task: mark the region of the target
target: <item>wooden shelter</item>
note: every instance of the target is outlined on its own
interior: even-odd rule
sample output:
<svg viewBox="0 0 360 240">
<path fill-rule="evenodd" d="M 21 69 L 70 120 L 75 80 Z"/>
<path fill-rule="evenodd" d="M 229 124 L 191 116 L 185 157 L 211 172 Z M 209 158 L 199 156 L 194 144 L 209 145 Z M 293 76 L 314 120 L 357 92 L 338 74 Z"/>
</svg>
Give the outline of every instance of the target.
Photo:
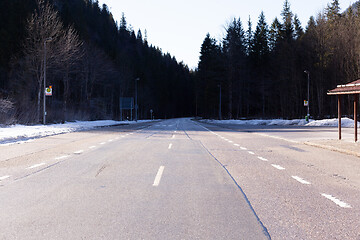
<svg viewBox="0 0 360 240">
<path fill-rule="evenodd" d="M 338 85 L 335 89 L 328 91 L 327 95 L 337 95 L 338 99 L 338 118 L 339 124 L 338 122 L 339 136 L 339 140 L 341 140 L 341 105 L 342 95 L 354 95 L 353 104 L 354 102 L 354 121 L 355 139 L 355 143 L 358 139 L 357 132 L 357 115 L 358 103 L 360 91 L 360 79 L 357 80 L 344 85 Z"/>
</svg>

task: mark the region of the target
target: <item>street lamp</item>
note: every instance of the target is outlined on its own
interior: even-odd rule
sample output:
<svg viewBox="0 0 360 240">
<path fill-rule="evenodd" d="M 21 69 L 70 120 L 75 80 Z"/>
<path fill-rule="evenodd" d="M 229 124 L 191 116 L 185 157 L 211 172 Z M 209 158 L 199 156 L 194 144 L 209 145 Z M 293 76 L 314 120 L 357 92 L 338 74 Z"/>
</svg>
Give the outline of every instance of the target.
<svg viewBox="0 0 360 240">
<path fill-rule="evenodd" d="M 223 119 L 222 118 L 221 107 L 221 84 L 218 85 L 219 89 L 219 120 Z"/>
<path fill-rule="evenodd" d="M 307 70 L 306 70 L 303 72 L 307 74 L 308 83 L 307 102 L 308 100 L 307 111 L 307 121 L 309 121 L 310 117 L 310 100 L 309 102 L 310 98 L 310 72 Z"/>
<path fill-rule="evenodd" d="M 137 82 L 138 80 L 139 82 L 140 78 L 136 78 L 135 81 L 135 121 L 139 120 L 138 119 L 138 110 L 137 95 Z"/>
<path fill-rule="evenodd" d="M 52 38 L 50 37 L 44 40 L 44 79 L 43 86 L 44 84 L 43 97 L 43 123 L 45 126 L 46 122 L 46 43 L 52 41 Z"/>
</svg>

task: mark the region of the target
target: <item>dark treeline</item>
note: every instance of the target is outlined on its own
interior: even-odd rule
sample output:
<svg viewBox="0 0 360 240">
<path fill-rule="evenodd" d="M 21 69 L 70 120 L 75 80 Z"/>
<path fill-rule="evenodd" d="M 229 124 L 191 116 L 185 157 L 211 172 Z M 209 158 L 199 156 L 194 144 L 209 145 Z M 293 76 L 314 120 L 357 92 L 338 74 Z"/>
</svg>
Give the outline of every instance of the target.
<svg viewBox="0 0 360 240">
<path fill-rule="evenodd" d="M 334 0 L 320 13 L 315 17 L 311 17 L 304 30 L 297 16 L 291 10 L 289 1 L 285 0 L 280 19 L 276 18 L 270 25 L 266 22 L 264 12 L 260 15 L 254 29 L 250 18 L 245 25 L 237 18 L 227 24 L 225 36 L 221 41 L 217 41 L 208 34 L 204 40 L 202 46 L 196 81 L 196 110 L 200 116 L 214 118 L 271 117 L 294 118 L 303 117 L 307 114 L 303 103 L 307 98 L 307 74 L 303 71 L 308 71 L 310 78 L 310 102 L 311 116 L 316 117 L 336 116 L 336 98 L 327 96 L 327 90 L 334 88 L 338 85 L 359 79 L 360 48 L 360 4 L 356 3 L 341 14 L 338 0 Z M 219 116 L 220 86 L 222 98 L 222 116 Z M 343 104 L 351 111 L 350 99 Z"/>
<path fill-rule="evenodd" d="M 163 54 L 160 48 L 149 45 L 147 41 L 147 32 L 136 31 L 127 23 L 124 15 L 118 22 L 114 20 L 106 5 L 100 6 L 96 0 L 0 0 L 0 123 L 38 123 L 42 118 L 42 112 L 45 44 L 46 46 L 46 70 L 47 86 L 53 85 L 53 97 L 47 97 L 47 118 L 49 122 L 60 122 L 70 120 L 120 119 L 120 97 L 135 97 L 135 79 L 139 79 L 137 83 L 138 89 L 139 118 L 150 118 L 150 110 L 152 109 L 156 118 L 166 118 L 191 115 L 193 96 L 192 77 L 186 65 L 179 63 L 169 54 Z M 129 111 L 124 111 L 123 117 L 130 117 Z"/>
</svg>

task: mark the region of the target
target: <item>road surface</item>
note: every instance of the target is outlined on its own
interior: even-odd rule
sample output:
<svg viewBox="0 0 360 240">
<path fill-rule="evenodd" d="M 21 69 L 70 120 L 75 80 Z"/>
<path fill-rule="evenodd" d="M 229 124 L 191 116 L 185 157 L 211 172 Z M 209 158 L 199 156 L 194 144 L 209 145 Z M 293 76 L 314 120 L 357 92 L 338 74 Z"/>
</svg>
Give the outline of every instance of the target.
<svg viewBox="0 0 360 240">
<path fill-rule="evenodd" d="M 229 126 L 224 127 L 195 122 L 188 119 L 173 119 L 163 121 L 127 126 L 119 126 L 47 137 L 27 143 L 0 147 L 0 239 L 295 239 L 360 239 L 360 200 L 359 159 L 354 157 L 252 132 L 240 131 Z"/>
</svg>

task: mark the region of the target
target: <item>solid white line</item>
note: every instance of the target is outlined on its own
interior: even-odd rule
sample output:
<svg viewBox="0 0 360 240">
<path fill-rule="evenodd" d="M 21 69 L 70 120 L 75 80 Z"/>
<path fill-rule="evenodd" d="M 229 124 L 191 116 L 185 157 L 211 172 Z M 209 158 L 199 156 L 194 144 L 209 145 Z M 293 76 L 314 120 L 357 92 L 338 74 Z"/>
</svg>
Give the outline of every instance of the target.
<svg viewBox="0 0 360 240">
<path fill-rule="evenodd" d="M 241 150 L 246 150 L 248 149 L 244 147 L 240 147 Z"/>
<path fill-rule="evenodd" d="M 45 163 L 39 163 L 41 164 L 36 164 L 25 169 L 31 169 L 39 167 L 45 165 Z"/>
<path fill-rule="evenodd" d="M 170 142 L 168 149 L 171 149 L 172 148 L 172 144 Z"/>
<path fill-rule="evenodd" d="M 233 145 L 239 147 L 241 145 L 237 144 L 235 144 Z"/>
<path fill-rule="evenodd" d="M 257 158 L 263 161 L 267 161 L 265 162 L 269 161 L 267 159 L 262 157 L 259 157 Z"/>
<path fill-rule="evenodd" d="M 70 157 L 67 155 L 63 155 L 65 156 L 56 157 L 55 160 L 60 160 Z"/>
<path fill-rule="evenodd" d="M 248 151 L 249 154 L 254 155 L 255 155 L 255 153 L 251 151 Z"/>
<path fill-rule="evenodd" d="M 95 146 L 90 146 L 89 149 L 93 149 L 97 147 Z"/>
<path fill-rule="evenodd" d="M 154 181 L 153 186 L 158 186 L 160 182 L 164 169 L 164 166 L 160 166 L 159 170 L 158 171 Z"/>
<path fill-rule="evenodd" d="M 272 164 L 270 165 L 279 170 L 285 170 L 285 168 L 283 168 L 283 167 L 279 165 Z"/>
<path fill-rule="evenodd" d="M 328 199 L 332 201 L 339 206 L 343 208 L 353 208 L 350 205 L 340 200 L 335 197 L 334 197 L 331 195 L 323 193 L 324 194 L 320 194 L 323 196 Z"/>
<path fill-rule="evenodd" d="M 303 184 L 305 184 L 310 185 L 311 183 L 305 180 L 300 177 L 296 176 L 292 176 L 292 178 Z"/>
<path fill-rule="evenodd" d="M 74 154 L 80 154 L 84 152 L 84 150 L 77 150 L 79 151 L 75 151 Z"/>
<path fill-rule="evenodd" d="M 0 177 L 0 181 L 4 180 L 10 177 L 11 176 L 8 175 Z"/>
</svg>

